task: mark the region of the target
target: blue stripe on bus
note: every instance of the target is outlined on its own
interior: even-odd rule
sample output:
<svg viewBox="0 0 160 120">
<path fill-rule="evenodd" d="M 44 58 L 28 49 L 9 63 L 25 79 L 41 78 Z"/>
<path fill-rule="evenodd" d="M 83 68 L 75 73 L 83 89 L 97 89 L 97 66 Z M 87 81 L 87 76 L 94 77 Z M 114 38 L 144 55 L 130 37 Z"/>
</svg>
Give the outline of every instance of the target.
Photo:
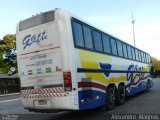
<svg viewBox="0 0 160 120">
<path fill-rule="evenodd" d="M 130 90 L 126 91 L 126 96 L 127 96 L 137 93 L 146 89 L 146 82 L 143 81 L 137 84 L 139 85 L 136 86 L 132 86 L 131 85 Z"/>
<path fill-rule="evenodd" d="M 78 92 L 79 98 L 79 109 L 81 110 L 92 109 L 100 106 L 105 105 L 105 95 L 107 95 L 103 92 L 98 91 L 94 90 L 83 90 Z"/>
</svg>

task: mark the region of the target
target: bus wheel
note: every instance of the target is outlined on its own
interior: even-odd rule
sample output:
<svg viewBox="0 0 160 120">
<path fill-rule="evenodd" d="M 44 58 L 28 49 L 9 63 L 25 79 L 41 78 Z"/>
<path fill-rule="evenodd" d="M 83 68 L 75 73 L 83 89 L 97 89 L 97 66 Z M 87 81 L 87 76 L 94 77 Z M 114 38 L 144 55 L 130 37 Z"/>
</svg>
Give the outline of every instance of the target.
<svg viewBox="0 0 160 120">
<path fill-rule="evenodd" d="M 117 92 L 117 104 L 120 105 L 124 104 L 125 102 L 126 97 L 125 92 L 126 94 L 125 87 L 126 86 L 120 85 L 119 86 Z"/>
<path fill-rule="evenodd" d="M 146 84 L 146 92 L 148 93 L 150 90 L 150 80 L 148 80 Z"/>
<path fill-rule="evenodd" d="M 106 103 L 105 108 L 106 106 L 106 110 L 110 110 L 114 108 L 116 104 L 116 98 L 115 89 L 113 87 L 109 87 L 106 92 Z"/>
</svg>

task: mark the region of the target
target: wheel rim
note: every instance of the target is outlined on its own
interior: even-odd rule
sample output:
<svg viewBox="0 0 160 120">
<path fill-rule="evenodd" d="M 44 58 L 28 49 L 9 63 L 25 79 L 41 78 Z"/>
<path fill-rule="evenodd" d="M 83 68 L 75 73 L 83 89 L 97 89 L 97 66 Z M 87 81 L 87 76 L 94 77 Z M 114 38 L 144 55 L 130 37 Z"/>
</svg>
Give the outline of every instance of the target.
<svg viewBox="0 0 160 120">
<path fill-rule="evenodd" d="M 114 103 L 115 105 L 115 95 L 114 90 L 110 90 L 109 92 L 108 99 L 108 103 L 113 105 Z"/>
<path fill-rule="evenodd" d="M 125 92 L 122 88 L 122 90 L 120 90 L 119 95 L 120 99 L 123 99 L 125 96 Z"/>
</svg>

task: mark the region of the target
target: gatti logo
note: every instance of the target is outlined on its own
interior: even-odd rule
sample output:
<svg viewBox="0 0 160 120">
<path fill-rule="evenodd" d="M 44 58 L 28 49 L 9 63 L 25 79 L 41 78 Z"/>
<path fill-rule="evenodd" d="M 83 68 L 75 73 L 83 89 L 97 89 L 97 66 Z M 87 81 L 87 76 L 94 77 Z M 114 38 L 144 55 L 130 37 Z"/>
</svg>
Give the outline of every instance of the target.
<svg viewBox="0 0 160 120">
<path fill-rule="evenodd" d="M 29 46 L 33 44 L 34 43 L 38 44 L 40 41 L 47 39 L 47 34 L 45 30 L 44 31 L 37 34 L 32 35 L 30 34 L 25 36 L 22 42 L 23 48 L 24 49 Z"/>
</svg>

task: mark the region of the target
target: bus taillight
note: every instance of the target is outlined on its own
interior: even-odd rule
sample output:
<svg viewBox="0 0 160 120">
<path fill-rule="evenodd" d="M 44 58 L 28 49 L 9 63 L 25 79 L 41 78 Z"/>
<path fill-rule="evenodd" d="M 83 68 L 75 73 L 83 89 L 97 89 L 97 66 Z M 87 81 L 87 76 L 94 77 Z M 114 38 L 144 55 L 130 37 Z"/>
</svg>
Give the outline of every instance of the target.
<svg viewBox="0 0 160 120">
<path fill-rule="evenodd" d="M 67 91 L 71 91 L 72 89 L 72 83 L 71 76 L 71 72 L 63 72 L 64 84 L 64 90 Z"/>
</svg>

